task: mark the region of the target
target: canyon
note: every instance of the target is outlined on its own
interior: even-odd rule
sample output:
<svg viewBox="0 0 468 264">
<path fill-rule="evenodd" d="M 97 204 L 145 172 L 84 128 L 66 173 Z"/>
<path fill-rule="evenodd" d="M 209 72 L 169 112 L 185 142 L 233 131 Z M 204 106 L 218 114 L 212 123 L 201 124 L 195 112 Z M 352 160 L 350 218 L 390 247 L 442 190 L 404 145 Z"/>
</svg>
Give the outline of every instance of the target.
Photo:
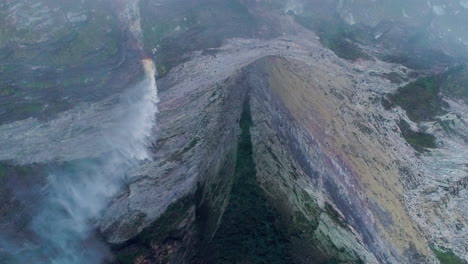
<svg viewBox="0 0 468 264">
<path fill-rule="evenodd" d="M 405 13 L 386 13 L 368 1 L 328 1 L 242 1 L 228 0 L 195 2 L 186 0 L 101 1 L 60 6 L 60 1 L 37 1 L 36 11 L 25 7 L 27 1 L 3 3 L 2 35 L 0 47 L 10 55 L 2 55 L 0 129 L 0 259 L 8 263 L 113 263 L 117 264 L 182 263 L 466 263 L 468 259 L 467 230 L 468 107 L 466 103 L 466 40 L 449 41 L 451 32 L 437 40 L 432 37 L 445 26 L 444 13 L 467 13 L 465 6 L 433 4 L 425 14 L 434 18 L 432 25 L 418 43 L 403 40 L 428 17 L 407 17 L 410 10 L 426 4 L 402 7 Z M 50 58 L 63 45 L 71 48 L 74 42 L 82 45 Z M 34 29 L 32 35 L 22 35 L 18 25 Z M 94 38 L 80 36 L 92 28 Z M 24 13 L 37 18 L 25 23 Z M 69 22 L 71 30 L 62 36 Z M 54 83 L 46 82 L 53 75 Z"/>
</svg>

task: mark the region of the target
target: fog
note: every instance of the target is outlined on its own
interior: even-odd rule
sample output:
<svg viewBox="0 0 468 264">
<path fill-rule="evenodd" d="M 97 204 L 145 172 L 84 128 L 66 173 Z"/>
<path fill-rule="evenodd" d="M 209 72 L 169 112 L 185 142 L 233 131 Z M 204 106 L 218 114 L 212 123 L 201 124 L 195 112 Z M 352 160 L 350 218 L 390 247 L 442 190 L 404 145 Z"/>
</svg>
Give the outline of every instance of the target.
<svg viewBox="0 0 468 264">
<path fill-rule="evenodd" d="M 392 64 L 405 66 L 405 72 L 428 74 L 443 72 L 453 66 L 465 65 L 468 57 L 468 0 L 231 0 L 146 0 L 84 0 L 80 1 L 48 0 L 32 1 L 8 0 L 0 3 L 0 162 L 27 167 L 39 164 L 47 166 L 46 177 L 37 177 L 33 185 L 9 178 L 12 197 L 20 202 L 0 206 L 0 264 L 4 264 L 2 257 L 7 256 L 6 264 L 101 264 L 113 258 L 111 251 L 96 229 L 100 216 L 116 195 L 124 193 L 130 170 L 152 159 L 151 147 L 154 139 L 158 98 L 154 60 L 161 75 L 161 88 L 184 80 L 184 63 L 205 56 L 207 64 L 220 60 L 224 44 L 254 41 L 263 44 L 246 51 L 246 56 L 262 50 L 264 42 L 289 36 L 299 32 L 304 39 L 281 51 L 287 58 L 296 47 L 310 41 L 333 52 L 321 54 L 335 59 L 333 53 L 350 64 L 355 63 L 356 71 L 367 65 Z M 139 73 L 138 61 L 142 56 L 152 58 L 142 60 L 144 75 L 135 85 L 123 86 Z M 196 64 L 201 67 L 192 72 L 199 80 L 191 80 L 194 88 L 203 77 L 211 81 L 200 68 L 212 69 L 203 64 Z M 218 64 L 230 69 L 235 64 L 227 59 Z M 465 160 L 460 151 L 451 156 L 453 160 Z M 0 202 L 9 201 L 0 192 Z M 165 87 L 164 91 L 172 92 L 171 87 Z M 399 70 L 386 75 L 400 74 Z M 121 210 L 137 211 L 130 207 Z M 442 163 L 432 162 L 437 168 Z M 302 34 L 308 30 L 314 34 Z"/>
<path fill-rule="evenodd" d="M 145 78 L 135 86 L 128 89 L 120 96 L 118 106 L 112 110 L 121 119 L 115 124 L 109 124 L 108 129 L 102 131 L 108 151 L 97 158 L 70 162 L 52 170 L 47 178 L 47 184 L 40 192 L 38 200 L 33 203 L 39 205 L 28 228 L 32 233 L 33 239 L 26 244 L 13 234 L 2 240 L 0 246 L 13 256 L 13 263 L 64 264 L 102 263 L 108 254 L 105 244 L 100 242 L 93 229 L 93 220 L 123 185 L 125 181 L 126 172 L 135 165 L 151 157 L 148 148 L 151 143 L 151 136 L 157 110 L 157 90 L 155 80 L 155 68 L 150 60 L 143 61 L 145 72 Z"/>
</svg>

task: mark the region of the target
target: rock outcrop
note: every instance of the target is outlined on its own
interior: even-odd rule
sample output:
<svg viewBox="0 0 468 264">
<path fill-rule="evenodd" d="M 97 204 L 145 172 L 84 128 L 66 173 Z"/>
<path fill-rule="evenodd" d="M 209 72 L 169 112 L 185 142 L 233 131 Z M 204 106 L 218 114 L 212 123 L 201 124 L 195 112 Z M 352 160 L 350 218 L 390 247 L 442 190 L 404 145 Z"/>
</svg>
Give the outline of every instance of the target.
<svg viewBox="0 0 468 264">
<path fill-rule="evenodd" d="M 85 180 L 82 190 L 88 190 L 96 172 L 95 165 L 85 167 L 84 174 L 76 173 L 83 163 L 109 158 L 115 151 L 130 161 L 98 174 L 117 177 L 101 194 L 86 192 L 99 200 L 99 207 L 82 222 L 91 242 L 98 248 L 100 261 L 110 254 L 109 262 L 119 264 L 176 263 L 437 263 L 447 258 L 463 263 L 467 260 L 467 179 L 468 109 L 466 103 L 466 39 L 444 42 L 451 33 L 434 36 L 446 24 L 446 13 L 466 14 L 465 3 L 424 5 L 422 15 L 408 14 L 417 4 L 400 3 L 392 12 L 370 1 L 275 1 L 200 0 L 114 1 L 110 8 L 105 8 L 107 1 L 88 1 L 62 6 L 55 0 L 39 1 L 29 9 L 23 0 L 2 2 L 0 43 L 0 103 L 6 106 L 0 111 L 0 225 L 9 239 L 0 239 L 0 257 L 38 251 L 40 240 L 29 227 L 41 210 L 42 197 L 67 190 L 51 191 L 54 181 L 51 172 L 69 169 Z M 141 98 L 137 83 L 144 77 L 144 82 L 154 84 L 153 74 L 143 70 L 151 59 L 155 61 L 159 101 L 156 113 L 153 99 L 137 104 L 127 98 Z M 407 40 L 408 32 L 423 27 L 428 17 L 434 22 L 418 43 Z M 156 114 L 157 126 L 132 118 L 131 114 L 150 120 Z M 421 102 L 415 91 L 423 93 L 428 102 Z M 14 75 L 15 69 L 21 69 L 25 77 Z M 424 103 L 435 108 L 425 113 Z M 44 82 L 52 75 L 57 76 L 52 83 Z M 132 140 L 142 130 L 145 136 Z"/>
<path fill-rule="evenodd" d="M 361 260 L 367 263 L 434 263 L 428 242 L 407 210 L 405 199 L 407 184 L 413 180 L 401 176 L 402 152 L 414 153 L 397 131 L 392 116 L 381 106 L 379 97 L 398 86 L 375 74 L 406 70 L 400 66 L 380 62 L 364 61 L 354 64 L 339 59 L 318 44 L 311 35 L 305 38 L 289 37 L 263 42 L 236 40 L 219 49 L 217 55 L 197 55 L 190 61 L 176 68 L 160 81 L 161 92 L 159 138 L 155 148 L 156 166 L 135 173 L 135 182 L 130 184 L 130 191 L 113 202 L 103 226 L 104 234 L 109 234 L 109 240 L 118 244 L 119 254 L 156 260 L 164 247 L 172 246 L 172 261 L 180 261 L 181 256 L 190 256 L 186 248 L 191 248 L 192 258 L 204 247 L 203 240 L 216 235 L 217 226 L 222 227 L 224 210 L 229 201 L 229 191 L 233 173 L 236 138 L 243 100 L 249 102 L 252 121 L 250 129 L 257 184 L 261 187 L 269 203 L 288 224 L 284 227 L 296 250 L 303 250 L 302 261 L 313 258 L 355 262 Z M 165 219 L 164 208 L 171 203 L 188 210 L 177 213 L 180 222 L 163 226 L 171 232 L 162 234 L 157 231 L 161 226 L 156 219 Z M 175 102 L 187 102 L 192 114 L 187 117 L 187 111 L 174 111 Z M 206 152 L 206 142 L 215 142 L 219 149 Z M 153 232 L 163 236 L 147 240 L 140 237 Z M 181 159 L 176 161 L 166 152 L 169 147 Z M 177 161 L 185 165 L 184 172 L 173 169 Z M 150 250 L 139 256 L 136 244 Z M 199 124 L 208 120 L 221 120 L 214 130 L 211 122 Z M 181 130 L 173 130 L 168 127 L 181 127 L 178 123 L 191 126 Z M 301 227 L 300 235 L 295 234 L 293 228 Z M 187 189 L 173 188 L 176 182 Z M 136 201 L 146 200 L 151 206 Z M 202 78 L 207 72 L 211 78 Z M 138 216 L 138 221 L 128 221 Z M 188 240 L 193 246 L 184 245 Z M 223 60 L 232 64 L 220 64 Z M 200 220 L 204 223 L 200 231 Z M 226 112 L 217 109 L 231 109 Z"/>
</svg>

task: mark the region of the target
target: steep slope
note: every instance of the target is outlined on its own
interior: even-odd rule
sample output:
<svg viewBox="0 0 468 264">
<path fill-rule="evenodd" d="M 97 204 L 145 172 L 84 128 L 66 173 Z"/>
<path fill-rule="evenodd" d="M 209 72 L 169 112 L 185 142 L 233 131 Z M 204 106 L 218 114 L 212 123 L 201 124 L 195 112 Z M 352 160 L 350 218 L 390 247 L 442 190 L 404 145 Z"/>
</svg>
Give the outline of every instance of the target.
<svg viewBox="0 0 468 264">
<path fill-rule="evenodd" d="M 127 170 L 152 157 L 147 147 L 151 144 L 152 133 L 157 109 L 157 93 L 154 63 L 143 55 L 138 34 L 140 27 L 134 27 L 133 17 L 128 18 L 125 14 L 135 12 L 130 1 L 124 5 L 115 4 L 112 9 L 104 8 L 106 2 L 68 2 L 48 0 L 42 1 L 5 1 L 0 4 L 2 8 L 0 43 L 2 54 L 0 61 L 0 86 L 2 90 L 0 116 L 1 143 L 0 166 L 0 263 L 58 263 L 62 264 L 103 263 L 110 255 L 106 244 L 95 231 L 95 227 L 92 223 L 109 201 L 122 187 Z M 118 18 L 111 16 L 116 11 L 123 15 Z"/>
<path fill-rule="evenodd" d="M 178 263 L 402 263 L 465 263 L 468 259 L 467 237 L 468 109 L 466 103 L 466 39 L 445 42 L 456 35 L 440 28 L 463 25 L 467 8 L 464 1 L 451 3 L 401 2 L 391 11 L 392 0 L 379 6 L 373 1 L 184 0 L 100 1 L 19 0 L 0 3 L 0 210 L 0 262 L 5 259 L 12 263 L 101 263 L 105 261 L 121 264 Z M 156 77 L 160 101 L 156 109 Z"/>
<path fill-rule="evenodd" d="M 405 144 L 398 131 L 389 129 L 394 123 L 378 100 L 369 101 L 369 97 L 379 98 L 384 89 L 397 89 L 396 85 L 374 73 L 400 70 L 400 66 L 376 62 L 353 64 L 342 61 L 316 43 L 300 38 L 290 37 L 267 42 L 260 46 L 254 41 L 238 40 L 224 46 L 216 56 L 201 55 L 177 68 L 159 82 L 162 87 L 160 109 L 161 127 L 157 129 L 160 136 L 155 151 L 157 163 L 137 172 L 128 193 L 115 200 L 104 218 L 102 227 L 110 242 L 114 243 L 120 259 L 148 261 L 177 263 L 195 256 L 199 262 L 210 261 L 199 257 L 210 244 L 221 239 L 217 237 L 230 232 L 222 222 L 237 218 L 230 207 L 243 202 L 237 201 L 236 186 L 235 153 L 239 129 L 237 124 L 244 100 L 249 101 L 252 120 L 250 130 L 256 181 L 268 206 L 278 220 L 271 223 L 286 237 L 285 247 L 289 256 L 297 256 L 298 263 L 310 260 L 379 263 L 430 263 L 435 261 L 426 240 L 408 213 L 404 202 L 405 184 L 413 179 L 400 178 L 400 151 L 387 146 Z M 187 116 L 175 102 L 183 102 L 192 114 Z M 177 163 L 189 166 L 179 172 Z M 261 57 L 284 53 L 281 57 Z M 170 158 L 179 153 L 179 161 Z M 203 78 L 205 73 L 210 73 L 210 78 Z M 218 62 L 231 61 L 228 65 Z M 171 202 L 166 216 L 165 209 Z M 231 205 L 229 196 L 234 197 Z M 175 188 L 176 184 L 185 188 Z"/>
</svg>

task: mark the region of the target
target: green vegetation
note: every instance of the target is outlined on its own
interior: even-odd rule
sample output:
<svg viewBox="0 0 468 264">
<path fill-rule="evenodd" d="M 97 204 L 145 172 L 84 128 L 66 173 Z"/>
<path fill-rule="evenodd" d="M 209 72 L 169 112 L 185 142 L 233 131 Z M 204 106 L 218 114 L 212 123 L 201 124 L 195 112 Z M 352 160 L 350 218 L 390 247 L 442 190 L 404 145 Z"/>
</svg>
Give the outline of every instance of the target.
<svg viewBox="0 0 468 264">
<path fill-rule="evenodd" d="M 127 250 L 119 252 L 116 257 L 117 259 L 117 263 L 122 264 L 134 264 L 135 262 L 138 258 L 147 256 L 149 252 L 146 248 L 135 247 L 130 250 Z"/>
<path fill-rule="evenodd" d="M 59 67 L 68 66 L 76 66 L 87 62 L 100 63 L 111 58 L 117 54 L 120 48 L 121 38 L 120 33 L 118 33 L 118 23 L 114 16 L 107 10 L 103 8 L 93 8 L 89 5 L 90 11 L 85 14 L 89 17 L 86 21 L 69 25 L 50 25 L 50 32 L 40 28 L 36 29 L 35 24 L 30 25 L 28 29 L 17 29 L 14 25 L 0 19 L 0 25 L 4 27 L 0 31 L 0 43 L 5 42 L 8 56 L 0 55 L 4 63 L 9 61 L 17 63 L 19 61 L 34 65 L 55 66 Z M 69 6 L 71 3 L 62 4 L 59 9 L 63 10 L 69 8 L 73 11 L 80 10 L 82 6 Z M 44 45 L 39 40 L 45 36 L 48 38 Z M 11 39 L 18 39 L 18 41 L 11 42 Z M 1 40 L 3 35 L 6 41 Z"/>
<path fill-rule="evenodd" d="M 445 120 L 437 119 L 438 122 L 442 128 L 446 133 L 451 134 L 455 132 L 453 128 L 455 124 L 456 123 L 452 120 Z"/>
<path fill-rule="evenodd" d="M 432 250 L 438 259 L 441 263 L 442 264 L 467 264 L 467 261 L 464 260 L 460 258 L 452 252 L 448 250 L 444 249 L 438 249 L 434 247 L 431 247 Z"/>
<path fill-rule="evenodd" d="M 299 15 L 295 15 L 296 21 L 315 32 L 319 37 L 323 45 L 331 49 L 339 57 L 350 60 L 355 60 L 359 58 L 368 59 L 371 57 L 356 44 L 377 44 L 385 48 L 390 53 L 384 54 L 374 54 L 385 61 L 401 64 L 414 69 L 427 69 L 433 67 L 434 65 L 447 66 L 453 63 L 455 60 L 433 45 L 432 37 L 425 31 L 418 31 L 411 28 L 402 28 L 400 24 L 387 20 L 388 25 L 393 34 L 398 34 L 389 37 L 389 38 L 375 39 L 374 35 L 375 29 L 367 27 L 359 23 L 352 25 L 347 24 L 338 13 L 332 14 L 331 11 L 334 6 L 318 6 L 311 3 L 304 7 L 304 12 Z M 386 12 L 383 16 L 390 18 L 395 17 L 397 21 L 401 19 L 402 4 L 392 1 L 387 4 L 382 3 Z M 394 82 L 399 80 L 389 76 Z"/>
<path fill-rule="evenodd" d="M 289 201 L 281 201 L 281 195 L 274 198 L 268 197 L 257 180 L 255 164 L 253 158 L 250 130 L 252 123 L 248 101 L 246 100 L 240 121 L 241 134 L 239 138 L 234 179 L 228 204 L 215 235 L 204 247 L 199 257 L 212 263 L 308 263 L 312 260 L 317 263 L 364 263 L 356 256 L 350 255 L 342 250 L 335 247 L 329 237 L 318 237 L 315 232 L 319 224 L 318 216 L 322 213 L 326 213 L 340 226 L 346 229 L 347 225 L 338 213 L 329 204 L 323 212 L 306 191 L 299 189 L 292 190 L 301 205 L 301 210 L 290 208 Z M 267 148 L 267 152 L 272 155 L 273 160 L 280 163 L 280 159 L 272 150 Z M 275 192 L 274 186 L 265 186 L 269 193 Z M 294 167 L 290 177 L 297 173 Z M 206 218 L 202 218 L 198 221 L 206 222 Z M 207 227 L 201 231 L 206 231 Z"/>
<path fill-rule="evenodd" d="M 133 264 L 136 259 L 141 258 L 151 258 L 152 255 L 155 254 L 154 249 L 160 246 L 164 248 L 164 244 L 171 240 L 179 240 L 182 238 L 178 238 L 178 226 L 183 220 L 187 218 L 190 212 L 190 209 L 193 205 L 194 196 L 189 196 L 182 198 L 170 205 L 163 215 L 150 226 L 146 228 L 135 238 L 128 242 L 121 248 L 116 249 L 117 260 L 119 264 Z M 166 257 L 167 258 L 171 257 L 169 253 Z"/>
<path fill-rule="evenodd" d="M 70 103 L 66 101 L 55 101 L 47 102 L 47 107 L 46 107 L 40 103 L 27 100 L 23 100 L 15 98 L 13 98 L 17 100 L 5 105 L 4 111 L 0 116 L 0 123 L 4 121 L 20 120 L 31 117 L 35 117 L 40 119 L 44 119 L 49 118 L 53 115 L 59 112 L 67 110 L 71 107 Z"/>
<path fill-rule="evenodd" d="M 433 43 L 432 38 L 427 31 L 414 31 L 413 29 L 411 33 L 402 34 L 398 37 L 382 43 L 383 46 L 387 48 L 387 50 L 393 50 L 390 54 L 382 55 L 381 59 L 388 62 L 401 64 L 409 68 L 422 70 L 431 68 L 435 65 L 441 65 L 445 66 L 450 65 L 454 59 L 447 55 L 441 50 L 436 47 L 433 47 Z"/>
<path fill-rule="evenodd" d="M 0 87 L 0 97 L 4 97 L 8 96 L 13 95 L 15 91 L 13 87 L 9 86 L 5 86 L 7 87 Z"/>
<path fill-rule="evenodd" d="M 363 52 L 363 51 L 358 45 L 354 43 L 352 39 L 346 37 L 347 35 L 345 31 L 341 28 L 336 28 L 329 30 L 331 29 L 322 30 L 317 32 L 320 38 L 322 44 L 330 49 L 339 57 L 348 60 L 356 60 L 360 58 L 365 59 L 370 59 L 370 56 Z"/>
<path fill-rule="evenodd" d="M 389 73 L 384 73 L 382 76 L 387 79 L 391 81 L 393 83 L 400 84 L 404 81 L 408 81 L 404 78 L 403 79 L 401 75 L 395 72 L 391 72 Z"/>
<path fill-rule="evenodd" d="M 237 0 L 219 0 L 197 5 L 185 10 L 182 6 L 176 16 L 169 16 L 162 14 L 155 15 L 158 11 L 159 7 L 155 7 L 151 1 L 141 1 L 142 31 L 143 31 L 144 47 L 148 54 L 153 54 L 159 76 L 162 77 L 168 73 L 174 66 L 184 62 L 187 58 L 187 53 L 197 50 L 204 50 L 220 46 L 225 38 L 230 37 L 243 36 L 251 33 L 256 24 L 254 19 L 248 11 L 248 9 Z"/>
<path fill-rule="evenodd" d="M 423 46 L 413 48 L 413 50 L 409 51 L 404 48 L 399 48 L 406 51 L 393 54 L 389 54 L 379 57 L 384 61 L 392 63 L 400 64 L 412 69 L 423 70 L 429 69 L 433 65 L 438 63 L 448 65 L 451 63 L 451 58 L 446 55 L 441 51 L 429 50 Z M 414 51 L 414 49 L 418 49 L 418 51 Z"/>
<path fill-rule="evenodd" d="M 8 171 L 8 167 L 4 164 L 0 163 L 0 180 L 5 179 L 7 176 Z"/>
<path fill-rule="evenodd" d="M 440 79 L 436 76 L 417 79 L 418 80 L 398 89 L 396 93 L 392 95 L 388 95 L 388 99 L 394 104 L 399 106 L 404 109 L 411 120 L 415 122 L 424 121 L 430 121 L 434 120 L 436 116 L 445 114 L 447 112 L 443 109 L 448 106 L 442 99 L 439 94 L 440 92 Z"/>
<path fill-rule="evenodd" d="M 389 111 L 390 110 L 395 106 L 386 98 L 388 95 L 387 96 L 383 96 L 381 99 L 381 104 L 385 110 Z"/>
<path fill-rule="evenodd" d="M 151 243 L 159 243 L 163 242 L 166 238 L 171 236 L 171 231 L 176 233 L 177 229 L 177 225 L 183 220 L 187 218 L 190 212 L 189 208 L 190 209 L 193 205 L 194 196 L 187 196 L 176 201 L 175 203 L 171 204 L 161 217 L 143 232 L 141 234 L 138 239 L 141 243 L 148 243 L 148 245 Z"/>
<path fill-rule="evenodd" d="M 16 165 L 10 162 L 6 161 L 1 161 L 0 164 L 0 178 L 3 178 L 12 176 L 25 177 L 32 176 L 38 172 L 38 171 L 41 167 L 36 164 L 21 166 L 23 165 Z"/>
<path fill-rule="evenodd" d="M 314 31 L 320 38 L 322 44 L 330 49 L 339 57 L 348 60 L 356 60 L 360 58 L 365 59 L 370 59 L 371 57 L 362 50 L 356 43 L 368 38 L 363 31 L 354 28 L 338 18 L 335 19 L 331 18 L 321 18 L 321 14 L 311 13 L 304 14 L 295 16 L 296 21 L 305 27 Z"/>
<path fill-rule="evenodd" d="M 402 134 L 403 138 L 416 150 L 420 152 L 426 151 L 431 148 L 437 148 L 436 139 L 433 135 L 421 132 L 416 132 L 411 130 L 410 126 L 406 121 L 402 120 L 400 120 L 399 124 L 398 124 Z"/>
<path fill-rule="evenodd" d="M 447 96 L 456 100 L 462 99 L 466 102 L 468 101 L 468 66 L 464 65 L 463 66 L 459 66 L 452 69 L 448 71 L 444 75 L 444 79 L 443 83 L 441 87 L 442 92 L 447 95 Z"/>
<path fill-rule="evenodd" d="M 48 168 L 43 164 L 17 165 L 10 161 L 0 161 L 0 201 L 4 197 L 9 195 L 9 188 L 7 183 L 13 180 L 17 183 L 26 184 L 38 184 L 42 183 L 45 178 L 47 172 L 46 168 Z M 2 209 L 0 205 L 0 211 Z"/>
<path fill-rule="evenodd" d="M 57 79 L 51 79 L 53 80 L 47 79 L 43 80 L 31 81 L 24 80 L 20 83 L 22 88 L 31 89 L 44 89 L 58 87 L 56 86 L 66 87 L 82 85 L 86 81 L 87 77 L 85 76 L 80 75 L 80 76 L 73 77 L 75 76 L 70 76 L 69 78 Z"/>
<path fill-rule="evenodd" d="M 0 252 L 0 259 L 2 260 L 2 264 L 13 264 L 18 263 L 16 262 L 14 257 L 5 252 Z"/>
<path fill-rule="evenodd" d="M 200 244 L 205 245 L 211 240 L 217 229 L 221 218 L 229 198 L 234 177 L 234 171 L 236 152 L 230 150 L 224 158 L 221 168 L 215 165 L 215 170 L 210 170 L 206 175 L 206 180 L 203 185 L 198 186 L 196 194 L 197 205 L 196 212 L 196 227 L 198 234 L 198 239 Z"/>
<path fill-rule="evenodd" d="M 50 29 L 36 28 L 32 24 L 29 30 L 22 30 L 0 17 L 0 25 L 4 26 L 0 34 L 9 38 L 0 49 L 0 104 L 3 108 L 0 112 L 0 123 L 16 121 L 31 117 L 42 119 L 51 118 L 58 113 L 69 109 L 78 102 L 96 100 L 118 88 L 116 84 L 105 86 L 113 80 L 111 76 L 119 71 L 119 64 L 123 33 L 115 16 L 109 15 L 113 12 L 106 8 L 101 8 L 102 3 L 89 2 L 85 3 L 71 1 L 60 5 L 60 16 L 64 15 L 65 10 L 70 10 L 73 14 L 82 9 L 87 17 L 86 21 L 62 25 L 56 24 L 50 25 Z"/>
<path fill-rule="evenodd" d="M 159 75 L 160 76 L 164 76 L 174 65 L 171 64 L 169 54 L 163 50 L 170 47 L 162 46 L 164 41 L 171 33 L 175 34 L 177 26 L 179 26 L 180 30 L 184 31 L 193 27 L 197 24 L 196 18 L 193 14 L 189 14 L 184 18 L 163 20 L 156 16 L 146 14 L 144 10 L 149 10 L 147 9 L 143 9 L 142 22 L 142 28 L 144 45 L 148 52 L 153 52 L 152 48 L 155 48 L 157 53 L 156 58 L 156 69 Z"/>
<path fill-rule="evenodd" d="M 9 114 L 14 115 L 28 116 L 33 114 L 34 113 L 41 111 L 42 107 L 41 105 L 35 102 L 29 102 L 18 105 L 15 105 L 12 110 Z"/>
<path fill-rule="evenodd" d="M 253 149 L 250 131 L 252 124 L 249 104 L 247 98 L 240 119 L 241 132 L 238 143 L 234 176 L 231 189 L 229 173 L 232 169 L 229 163 L 231 159 L 227 156 L 226 163 L 216 177 L 226 177 L 199 185 L 195 195 L 180 200 L 170 206 L 164 214 L 153 224 L 141 232 L 139 236 L 119 248 L 115 249 L 120 264 L 129 264 L 137 261 L 165 261 L 187 248 L 198 253 L 190 260 L 195 263 L 308 263 L 312 260 L 318 263 L 363 263 L 357 256 L 336 247 L 329 237 L 317 235 L 316 231 L 319 224 L 319 214 L 327 213 L 337 225 L 347 228 L 345 221 L 329 204 L 323 212 L 315 200 L 305 191 L 301 189 L 292 190 L 300 205 L 301 210 L 290 208 L 289 202 L 269 198 L 257 180 L 257 174 L 253 156 Z M 183 226 L 179 224 L 189 217 L 195 202 L 195 223 L 187 222 Z M 220 220 L 221 210 L 225 195 L 229 197 L 229 202 Z M 186 145 L 189 149 L 198 143 L 195 139 Z M 194 239 L 186 244 L 188 234 L 192 234 Z M 279 162 L 281 158 L 272 153 L 275 160 Z M 293 166 L 291 174 L 298 174 Z"/>
<path fill-rule="evenodd" d="M 198 143 L 198 142 L 200 139 L 199 137 L 195 137 L 187 146 L 186 145 L 182 151 L 182 153 L 188 152 L 190 150 L 195 147 Z"/>
<path fill-rule="evenodd" d="M 54 52 L 50 58 L 50 62 L 55 65 L 78 65 L 88 61 L 94 57 L 98 56 L 98 62 L 105 61 L 115 56 L 119 51 L 120 45 L 119 43 L 121 38 L 116 29 L 117 23 L 116 21 L 100 14 L 97 14 L 87 21 L 78 25 L 70 33 L 68 30 L 58 37 L 60 41 L 67 40 L 67 45 L 60 46 L 57 52 Z"/>
<path fill-rule="evenodd" d="M 421 78 L 398 89 L 395 94 L 388 94 L 380 99 L 383 107 L 388 110 L 398 105 L 405 110 L 409 118 L 414 122 L 429 121 L 437 121 L 445 132 L 450 133 L 456 132 L 454 128 L 455 122 L 448 120 L 442 120 L 439 116 L 443 115 L 447 113 L 448 104 L 443 99 L 442 95 L 456 99 L 466 100 L 468 95 L 468 89 L 467 85 L 468 77 L 468 71 L 463 65 L 449 70 L 445 73 Z M 435 136 L 425 133 L 411 131 L 408 124 L 401 120 L 399 124 L 403 136 L 412 147 L 419 151 L 424 151 L 430 148 L 436 148 Z"/>
<path fill-rule="evenodd" d="M 248 103 L 246 101 L 240 122 L 241 132 L 238 148 L 235 177 L 232 188 L 229 204 L 225 212 L 221 223 L 213 239 L 208 246 L 206 255 L 215 253 L 216 263 L 292 263 L 290 254 L 291 244 L 285 233 L 286 229 L 281 218 L 269 203 L 263 191 L 257 182 L 255 166 L 252 155 L 252 148 L 250 128 L 252 122 Z"/>
</svg>

